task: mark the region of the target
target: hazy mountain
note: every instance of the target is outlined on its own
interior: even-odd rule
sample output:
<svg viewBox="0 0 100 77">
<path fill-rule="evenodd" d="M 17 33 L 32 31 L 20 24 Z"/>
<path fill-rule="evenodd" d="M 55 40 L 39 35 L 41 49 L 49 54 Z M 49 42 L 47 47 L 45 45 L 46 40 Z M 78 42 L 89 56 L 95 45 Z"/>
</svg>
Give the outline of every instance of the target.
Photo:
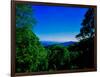
<svg viewBox="0 0 100 77">
<path fill-rule="evenodd" d="M 60 42 L 48 41 L 40 41 L 43 46 L 48 46 L 56 44 L 66 46 L 76 43 L 77 42 L 72 41 L 64 42 Z"/>
<path fill-rule="evenodd" d="M 69 42 L 60 43 L 60 45 L 67 46 L 75 43 L 77 42 L 71 41 L 67 41 Z"/>
<path fill-rule="evenodd" d="M 43 46 L 47 46 L 57 44 L 59 44 L 59 42 L 49 41 L 40 41 Z"/>
</svg>

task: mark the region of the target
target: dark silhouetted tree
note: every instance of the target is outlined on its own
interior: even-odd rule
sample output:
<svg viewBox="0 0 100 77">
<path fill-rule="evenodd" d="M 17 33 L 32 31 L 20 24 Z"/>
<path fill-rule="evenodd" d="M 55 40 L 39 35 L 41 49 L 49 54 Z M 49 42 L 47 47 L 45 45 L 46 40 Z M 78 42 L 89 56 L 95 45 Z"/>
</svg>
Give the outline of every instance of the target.
<svg viewBox="0 0 100 77">
<path fill-rule="evenodd" d="M 78 38 L 80 42 L 79 43 L 78 48 L 79 46 L 79 50 L 83 52 L 82 56 L 80 57 L 81 59 L 81 63 L 79 64 L 83 67 L 93 67 L 94 65 L 94 40 L 95 34 L 95 30 L 94 26 L 95 28 L 94 19 L 95 14 L 94 13 L 94 9 L 93 8 L 89 8 L 86 13 L 84 19 L 82 23 L 82 29 L 81 27 L 80 32 L 77 36 L 76 34 L 76 38 Z"/>
<path fill-rule="evenodd" d="M 80 32 L 77 36 L 76 34 L 76 38 L 79 38 L 81 40 L 89 38 L 93 38 L 95 35 L 94 31 L 95 33 L 94 23 L 94 17 L 95 13 L 94 15 L 94 9 L 93 8 L 89 8 L 85 15 L 85 17 L 82 23 L 82 29 L 81 27 Z"/>
</svg>

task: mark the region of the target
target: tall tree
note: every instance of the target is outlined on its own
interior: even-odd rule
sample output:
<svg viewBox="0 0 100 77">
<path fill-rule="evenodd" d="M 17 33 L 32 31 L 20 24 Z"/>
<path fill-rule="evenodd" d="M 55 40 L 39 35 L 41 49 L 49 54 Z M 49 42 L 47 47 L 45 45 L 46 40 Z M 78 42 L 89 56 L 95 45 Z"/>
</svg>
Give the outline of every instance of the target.
<svg viewBox="0 0 100 77">
<path fill-rule="evenodd" d="M 32 72 L 43 71 L 47 69 L 47 54 L 44 48 L 40 43 L 38 37 L 33 33 L 32 28 L 33 27 L 35 23 L 35 19 L 33 18 L 32 5 L 28 4 L 16 4 L 16 72 Z"/>
<path fill-rule="evenodd" d="M 83 53 L 81 57 L 81 66 L 84 67 L 93 67 L 94 65 L 94 40 L 95 34 L 95 30 L 94 26 L 95 28 L 94 19 L 95 14 L 94 13 L 94 9 L 93 8 L 89 8 L 86 13 L 84 19 L 82 23 L 82 29 L 81 27 L 80 32 L 77 36 L 76 34 L 76 38 L 78 38 L 80 42 L 79 43 L 78 48 L 79 46 L 80 51 L 84 52 Z"/>
</svg>

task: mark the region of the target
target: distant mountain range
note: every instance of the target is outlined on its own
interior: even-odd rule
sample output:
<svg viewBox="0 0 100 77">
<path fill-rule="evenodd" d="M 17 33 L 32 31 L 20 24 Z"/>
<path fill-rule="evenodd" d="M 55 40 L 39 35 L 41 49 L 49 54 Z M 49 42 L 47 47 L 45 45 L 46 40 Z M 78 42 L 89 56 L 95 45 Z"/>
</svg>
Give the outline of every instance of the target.
<svg viewBox="0 0 100 77">
<path fill-rule="evenodd" d="M 71 45 L 72 44 L 77 43 L 73 41 L 69 41 L 69 42 L 60 43 L 60 45 L 67 46 Z"/>
<path fill-rule="evenodd" d="M 56 45 L 60 45 L 67 46 L 75 43 L 77 42 L 72 41 L 64 42 L 60 42 L 48 41 L 40 41 L 43 46 L 47 46 Z"/>
</svg>

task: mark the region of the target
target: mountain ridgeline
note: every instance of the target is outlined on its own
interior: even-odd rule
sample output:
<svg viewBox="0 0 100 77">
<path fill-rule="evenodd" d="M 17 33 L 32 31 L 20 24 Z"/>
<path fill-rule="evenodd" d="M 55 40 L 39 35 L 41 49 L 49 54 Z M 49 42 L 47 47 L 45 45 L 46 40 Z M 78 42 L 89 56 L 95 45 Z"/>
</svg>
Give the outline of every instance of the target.
<svg viewBox="0 0 100 77">
<path fill-rule="evenodd" d="M 67 46 L 77 43 L 74 41 L 62 42 L 49 41 L 40 41 L 41 44 L 46 47 L 47 46 L 58 45 Z"/>
</svg>

